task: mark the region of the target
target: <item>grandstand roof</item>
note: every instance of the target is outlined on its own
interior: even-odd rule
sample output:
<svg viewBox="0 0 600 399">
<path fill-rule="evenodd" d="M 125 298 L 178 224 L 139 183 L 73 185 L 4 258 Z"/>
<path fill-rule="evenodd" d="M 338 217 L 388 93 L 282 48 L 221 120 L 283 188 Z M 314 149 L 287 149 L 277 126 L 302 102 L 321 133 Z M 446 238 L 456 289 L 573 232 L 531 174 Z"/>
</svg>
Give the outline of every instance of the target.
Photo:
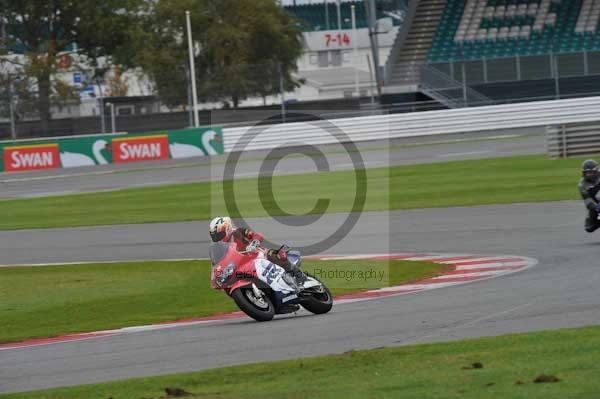
<svg viewBox="0 0 600 399">
<path fill-rule="evenodd" d="M 303 30 L 308 31 L 317 31 L 329 29 L 338 29 L 338 8 L 335 1 L 328 1 L 326 7 L 322 0 L 297 0 L 295 6 L 293 2 L 284 4 L 286 10 L 294 14 L 296 18 L 304 22 Z M 357 28 L 363 28 L 367 27 L 367 14 L 364 1 L 356 0 L 346 0 L 341 2 L 340 13 L 340 29 L 351 29 L 351 6 L 355 4 L 356 22 Z M 394 25 L 398 26 L 403 18 L 402 11 L 404 7 L 394 2 L 376 2 L 377 15 L 377 19 L 391 17 Z"/>
<path fill-rule="evenodd" d="M 325 2 L 332 3 L 336 3 L 337 0 L 280 0 L 281 4 L 284 6 L 302 5 L 313 4 L 322 4 Z M 352 2 L 356 0 L 341 0 L 342 4 L 344 2 Z"/>
</svg>

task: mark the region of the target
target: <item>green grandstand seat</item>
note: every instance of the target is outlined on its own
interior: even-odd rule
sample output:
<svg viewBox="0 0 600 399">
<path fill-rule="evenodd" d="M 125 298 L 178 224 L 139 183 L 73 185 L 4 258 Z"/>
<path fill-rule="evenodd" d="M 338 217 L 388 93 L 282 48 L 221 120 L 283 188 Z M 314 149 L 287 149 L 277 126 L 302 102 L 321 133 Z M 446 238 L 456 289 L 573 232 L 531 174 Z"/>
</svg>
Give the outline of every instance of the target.
<svg viewBox="0 0 600 399">
<path fill-rule="evenodd" d="M 546 3 L 541 0 L 488 0 L 482 4 L 486 7 L 505 7 L 504 13 L 486 14 L 483 8 L 484 16 L 479 25 L 468 28 L 474 28 L 470 34 L 459 34 L 459 40 L 455 41 L 465 10 L 466 0 L 448 0 L 434 39 L 428 58 L 428 62 L 444 62 L 463 58 L 481 57 L 489 58 L 522 55 L 538 55 L 553 52 L 566 52 L 588 51 L 600 48 L 600 23 L 594 32 L 577 32 L 576 28 L 583 0 L 576 0 Z M 554 25 L 550 22 L 539 26 L 541 30 L 535 30 L 536 13 L 542 13 L 542 4 L 547 4 L 549 13 L 555 13 Z M 493 29 L 510 29 L 506 38 L 502 37 L 495 38 L 491 35 L 482 40 L 480 29 Z"/>
</svg>

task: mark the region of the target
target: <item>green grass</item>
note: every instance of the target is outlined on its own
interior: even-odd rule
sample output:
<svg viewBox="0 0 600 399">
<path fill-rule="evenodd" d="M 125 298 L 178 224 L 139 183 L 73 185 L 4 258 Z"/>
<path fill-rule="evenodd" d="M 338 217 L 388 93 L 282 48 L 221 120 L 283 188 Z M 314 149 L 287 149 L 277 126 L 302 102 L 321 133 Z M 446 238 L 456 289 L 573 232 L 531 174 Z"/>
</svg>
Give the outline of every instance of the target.
<svg viewBox="0 0 600 399">
<path fill-rule="evenodd" d="M 209 283 L 210 265 L 208 261 L 180 261 L 176 262 L 133 262 L 127 263 L 0 268 L 0 342 L 8 342 L 37 337 L 47 337 L 70 333 L 94 331 L 196 317 L 237 310 L 233 301 L 222 292 L 211 289 Z M 430 263 L 398 261 L 358 261 L 354 260 L 320 261 L 306 259 L 303 268 L 311 274 L 317 269 L 351 272 L 374 270 L 377 274 L 366 281 L 357 277 L 347 280 L 340 275 L 322 279 L 337 294 L 398 284 L 439 274 L 443 267 Z"/>
<path fill-rule="evenodd" d="M 206 371 L 130 380 L 18 394 L 0 395 L 4 399 L 81 399 L 107 398 L 120 399 L 164 398 L 166 387 L 183 389 L 198 398 L 228 399 L 233 398 L 341 398 L 345 399 L 384 398 L 422 399 L 427 398 L 459 398 L 488 399 L 525 398 L 530 399 L 597 398 L 600 391 L 600 327 L 592 327 L 523 334 L 445 343 L 349 352 L 345 354 L 216 369 Z M 553 383 L 534 383 L 533 380 L 541 374 L 556 376 L 561 381 Z M 483 368 L 471 369 L 473 363 L 481 363 Z"/>
<path fill-rule="evenodd" d="M 581 159 L 551 160 L 538 155 L 463 161 L 372 169 L 366 171 L 367 192 L 365 209 L 370 211 L 528 202 L 535 202 L 578 199 L 577 184 Z M 2 201 L 3 216 L 0 220 L 0 230 L 137 223 L 206 220 L 217 214 L 229 213 L 222 198 L 222 182 L 207 183 L 203 183 L 132 189 L 109 192 L 40 198 Z M 257 188 L 257 179 L 236 180 L 234 193 L 243 217 L 256 217 L 286 213 L 301 214 L 311 212 L 318 198 L 331 199 L 326 212 L 346 212 L 352 209 L 356 187 L 353 171 L 319 173 L 274 177 L 273 190 L 276 204 L 268 200 L 262 205 Z"/>
</svg>

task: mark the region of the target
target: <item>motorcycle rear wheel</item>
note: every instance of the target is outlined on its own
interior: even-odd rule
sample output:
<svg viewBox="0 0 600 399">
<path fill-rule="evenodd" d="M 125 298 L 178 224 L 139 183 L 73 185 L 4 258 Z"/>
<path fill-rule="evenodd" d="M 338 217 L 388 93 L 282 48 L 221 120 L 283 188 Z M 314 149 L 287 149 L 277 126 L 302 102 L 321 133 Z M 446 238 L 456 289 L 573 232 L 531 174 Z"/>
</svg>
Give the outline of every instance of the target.
<svg viewBox="0 0 600 399">
<path fill-rule="evenodd" d="M 250 317 L 258 321 L 269 321 L 273 319 L 275 312 L 274 307 L 270 299 L 265 295 L 258 299 L 254 294 L 254 291 L 249 287 L 244 287 L 236 290 L 231 294 L 231 296 L 239 308 Z"/>
</svg>

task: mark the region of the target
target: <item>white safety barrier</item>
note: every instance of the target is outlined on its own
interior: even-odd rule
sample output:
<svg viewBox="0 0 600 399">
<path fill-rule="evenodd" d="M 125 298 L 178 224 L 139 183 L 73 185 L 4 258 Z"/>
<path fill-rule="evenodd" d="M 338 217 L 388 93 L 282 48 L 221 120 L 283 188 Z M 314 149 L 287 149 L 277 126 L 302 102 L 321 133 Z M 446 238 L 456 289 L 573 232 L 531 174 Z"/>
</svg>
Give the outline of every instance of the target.
<svg viewBox="0 0 600 399">
<path fill-rule="evenodd" d="M 575 123 L 571 124 L 564 124 L 557 126 L 551 126 L 547 127 L 547 133 L 548 155 L 553 158 L 586 155 L 600 152 L 600 124 L 596 123 Z"/>
<path fill-rule="evenodd" d="M 393 138 L 412 137 L 521 128 L 545 126 L 578 122 L 591 122 L 600 121 L 600 96 L 574 99 L 521 103 L 446 110 L 336 119 L 326 121 L 304 122 L 271 125 L 224 128 L 225 152 L 244 150 L 273 148 L 283 144 L 308 144 L 313 145 L 335 143 L 342 141 L 362 141 Z"/>
</svg>

